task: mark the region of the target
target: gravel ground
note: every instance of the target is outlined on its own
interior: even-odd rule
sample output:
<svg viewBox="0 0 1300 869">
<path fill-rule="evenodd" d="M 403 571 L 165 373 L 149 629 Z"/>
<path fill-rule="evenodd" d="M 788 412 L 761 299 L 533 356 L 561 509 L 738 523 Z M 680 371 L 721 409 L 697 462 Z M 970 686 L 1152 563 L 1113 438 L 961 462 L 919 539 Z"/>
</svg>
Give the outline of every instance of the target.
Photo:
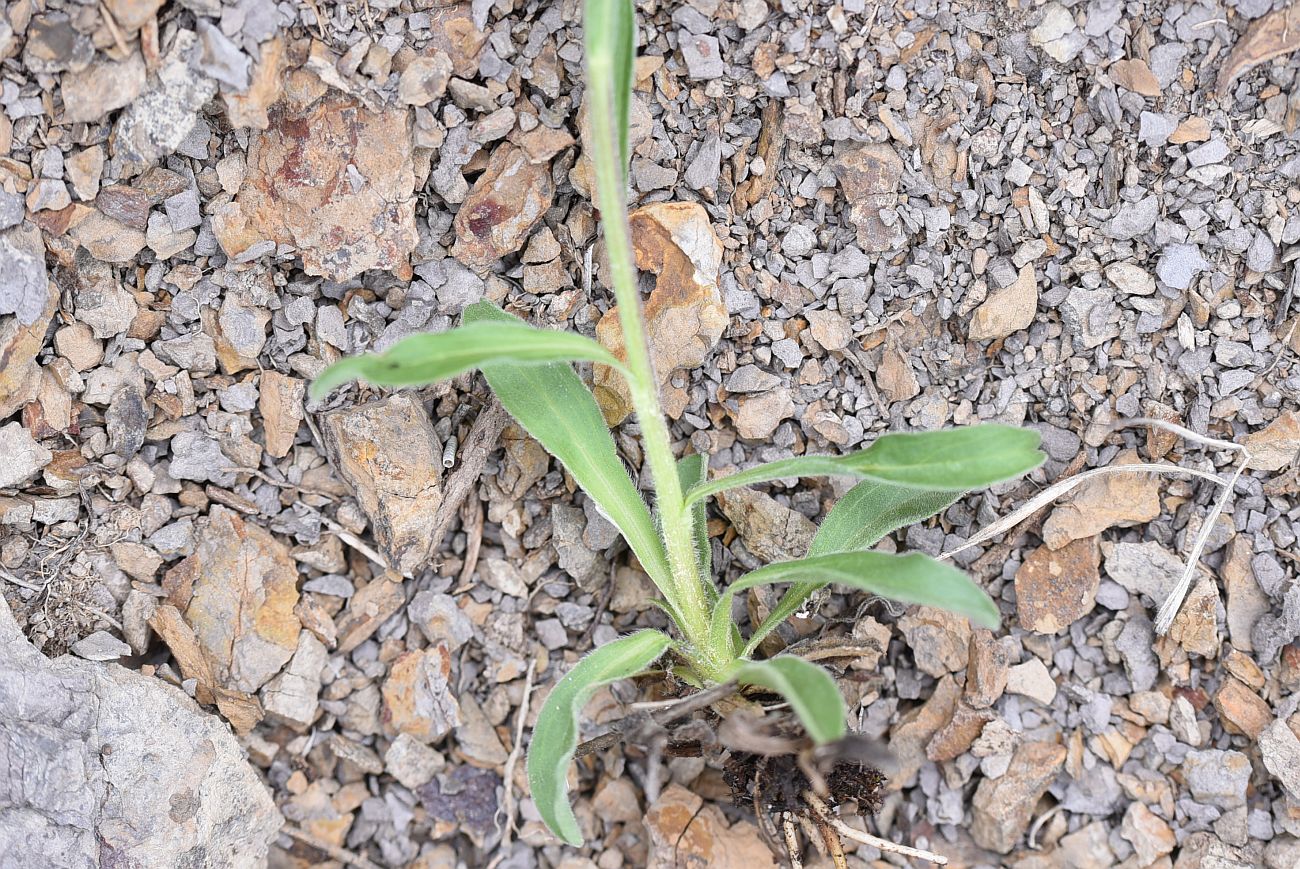
<svg viewBox="0 0 1300 869">
<path fill-rule="evenodd" d="M 575 780 L 584 849 L 557 846 L 529 801 L 518 750 L 547 690 L 584 649 L 664 618 L 612 527 L 492 401 L 480 377 L 394 394 L 353 385 L 315 403 L 304 385 L 335 358 L 453 324 L 466 304 L 487 297 L 534 321 L 613 340 L 583 127 L 578 3 L 291 2 L 14 0 L 0 9 L 0 587 L 23 636 L 58 663 L 47 679 L 118 710 L 130 678 L 172 684 L 201 704 L 206 720 L 168 733 L 170 752 L 202 752 L 232 783 L 205 791 L 143 761 L 129 776 L 96 755 L 71 765 L 51 746 L 87 744 L 94 727 L 38 705 L 29 667 L 0 670 L 0 718 L 13 757 L 0 797 L 0 866 L 30 866 L 20 849 L 108 867 L 119 852 L 161 867 L 202 846 L 204 865 L 420 867 L 775 866 L 750 813 L 731 805 L 718 765 L 629 744 L 585 757 Z M 631 170 L 655 355 L 679 451 L 707 452 L 715 472 L 796 454 L 852 450 L 882 432 L 996 421 L 1039 428 L 1050 460 L 1026 480 L 975 494 L 881 545 L 936 554 L 955 547 L 1061 478 L 1139 461 L 1228 476 L 1241 454 L 1122 420 L 1154 416 L 1250 451 L 1171 632 L 1158 638 L 1153 622 L 1222 489 L 1194 475 L 1117 474 L 1091 480 L 1007 533 L 955 556 L 1003 606 L 1004 628 L 993 634 L 941 613 L 836 593 L 779 635 L 829 651 L 858 730 L 890 747 L 885 803 L 866 828 L 972 867 L 1300 867 L 1299 303 L 1292 301 L 1300 249 L 1299 16 L 1282 1 L 1000 3 L 641 2 Z M 730 492 L 710 508 L 713 560 L 723 580 L 771 559 L 799 557 L 842 480 Z M 641 466 L 635 427 L 616 381 L 588 370 L 629 467 Z M 599 692 L 589 711 L 594 736 L 643 694 L 629 683 Z M 112 746 L 133 758 L 153 733 L 123 725 Z M 849 866 L 902 865 L 865 845 L 849 846 Z M 242 775 L 238 751 L 210 734 L 224 719 L 258 775 Z M 219 802 L 249 806 L 243 828 L 210 817 Z M 810 844 L 804 865 L 831 866 Z"/>
</svg>

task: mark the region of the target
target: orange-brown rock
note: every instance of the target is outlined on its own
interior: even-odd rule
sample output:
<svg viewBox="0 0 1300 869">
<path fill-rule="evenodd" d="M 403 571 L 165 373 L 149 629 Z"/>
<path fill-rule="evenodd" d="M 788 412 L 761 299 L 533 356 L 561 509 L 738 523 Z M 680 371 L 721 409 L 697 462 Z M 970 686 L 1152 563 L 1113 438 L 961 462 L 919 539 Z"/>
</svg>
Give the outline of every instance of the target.
<svg viewBox="0 0 1300 869">
<path fill-rule="evenodd" d="M 213 229 L 225 253 L 237 262 L 268 252 L 265 242 L 296 247 L 307 273 L 341 281 L 373 268 L 409 275 L 409 256 L 418 240 L 414 217 L 415 181 L 409 112 L 396 108 L 372 111 L 352 97 L 333 91 L 307 104 L 295 98 L 312 99 L 316 92 L 305 87 L 290 93 L 268 111 L 268 126 L 250 141 L 243 183 L 236 199 L 213 213 Z"/>
<path fill-rule="evenodd" d="M 423 564 L 440 541 L 432 539 L 437 509 L 444 496 L 440 476 L 442 449 L 427 412 L 415 397 L 402 392 L 382 400 L 329 412 L 320 418 L 322 436 L 335 468 L 354 491 L 360 506 L 372 522 L 374 535 L 392 567 L 407 576 Z"/>
<path fill-rule="evenodd" d="M 1099 568 L 1100 554 L 1097 536 L 1073 541 L 1058 550 L 1053 550 L 1046 545 L 1038 547 L 1024 561 L 1015 574 L 1018 618 L 1025 629 L 1046 634 L 1056 634 L 1092 610 L 1100 579 Z"/>
<path fill-rule="evenodd" d="M 549 164 L 532 162 L 523 150 L 508 142 L 503 142 L 493 151 L 487 167 L 470 190 L 454 221 L 456 240 L 451 252 L 455 258 L 470 268 L 482 271 L 503 257 L 521 249 L 532 231 L 552 204 L 555 192 Z"/>
<path fill-rule="evenodd" d="M 676 369 L 698 367 L 719 340 L 729 318 L 718 286 L 723 249 L 705 209 L 697 203 L 655 203 L 631 213 L 630 224 L 637 268 L 657 275 L 655 286 L 645 305 L 645 321 L 653 365 L 662 385 Z M 623 377 L 606 366 L 595 366 L 593 390 L 610 425 L 623 421 L 631 411 L 630 395 Z M 624 354 L 622 330 L 615 305 L 603 316 L 597 326 L 597 339 L 622 359 Z"/>
<path fill-rule="evenodd" d="M 427 744 L 440 739 L 462 722 L 459 706 L 448 682 L 450 674 L 450 654 L 446 645 L 440 643 L 433 647 L 404 653 L 394 661 L 382 688 L 384 705 L 383 718 L 386 729 L 392 734 L 405 733 Z"/>
<path fill-rule="evenodd" d="M 729 824 L 721 810 L 713 804 L 706 805 L 700 797 L 677 783 L 665 789 L 645 814 L 645 825 L 650 837 L 651 851 L 648 865 L 653 869 L 675 869 L 686 866 L 707 866 L 716 869 L 775 869 L 776 864 L 754 825 L 745 819 Z"/>
<path fill-rule="evenodd" d="M 260 526 L 243 520 L 236 513 L 218 505 L 196 527 L 196 551 L 167 573 L 164 583 L 169 602 L 181 612 L 210 666 L 215 685 L 252 694 L 280 670 L 296 650 L 301 624 L 294 610 L 299 597 L 297 589 L 298 570 L 286 546 Z"/>
<path fill-rule="evenodd" d="M 1071 541 L 1093 536 L 1110 527 L 1138 524 L 1157 518 L 1161 510 L 1158 480 L 1149 473 L 1125 472 L 1105 475 L 1084 483 L 1052 512 L 1043 525 L 1043 539 L 1049 547 L 1057 550 Z M 1128 450 L 1116 457 L 1111 466 L 1137 463 L 1139 459 L 1136 451 Z"/>
</svg>

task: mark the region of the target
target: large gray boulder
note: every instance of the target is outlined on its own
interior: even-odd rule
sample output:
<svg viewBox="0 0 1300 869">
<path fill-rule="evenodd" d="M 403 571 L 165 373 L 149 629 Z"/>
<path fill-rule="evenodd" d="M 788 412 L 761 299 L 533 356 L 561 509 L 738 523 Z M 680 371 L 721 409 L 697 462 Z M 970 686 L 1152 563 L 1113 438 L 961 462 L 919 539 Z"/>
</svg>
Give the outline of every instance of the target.
<svg viewBox="0 0 1300 869">
<path fill-rule="evenodd" d="M 204 712 L 179 689 L 115 664 L 98 663 L 67 657 L 49 661 L 22 637 L 5 602 L 0 597 L 0 869 L 111 867 L 264 867 L 268 848 L 284 820 L 225 723 Z"/>
</svg>

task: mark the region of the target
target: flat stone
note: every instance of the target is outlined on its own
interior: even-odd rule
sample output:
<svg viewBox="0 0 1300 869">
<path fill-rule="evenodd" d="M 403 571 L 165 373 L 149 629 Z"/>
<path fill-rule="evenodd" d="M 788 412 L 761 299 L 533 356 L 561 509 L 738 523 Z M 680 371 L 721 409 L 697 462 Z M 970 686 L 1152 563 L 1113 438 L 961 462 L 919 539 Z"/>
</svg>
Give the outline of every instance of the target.
<svg viewBox="0 0 1300 869">
<path fill-rule="evenodd" d="M 1268 703 L 1238 679 L 1229 677 L 1223 681 L 1213 699 L 1214 706 L 1228 732 L 1246 736 L 1256 741 L 1265 728 L 1272 723 L 1274 717 Z"/>
<path fill-rule="evenodd" d="M 1119 205 L 1114 215 L 1106 225 L 1104 231 L 1106 235 L 1113 239 L 1124 241 L 1132 240 L 1152 230 L 1159 215 L 1159 199 L 1154 196 L 1148 196 L 1134 203 L 1124 203 Z"/>
<path fill-rule="evenodd" d="M 906 240 L 906 234 L 895 216 L 890 223 L 886 223 L 882 213 L 894 210 L 898 202 L 897 190 L 903 174 L 903 162 L 891 145 L 875 144 L 851 151 L 839 157 L 833 167 L 850 208 L 849 220 L 857 228 L 857 242 L 864 251 L 878 253 L 897 248 Z"/>
<path fill-rule="evenodd" d="M 1166 822 L 1152 812 L 1141 802 L 1135 801 L 1130 803 L 1121 824 L 1121 836 L 1133 845 L 1140 865 L 1149 866 L 1162 857 L 1172 852 L 1176 844 L 1174 832 Z"/>
<path fill-rule="evenodd" d="M 1093 610 L 1100 581 L 1099 566 L 1100 554 L 1097 537 L 1089 537 L 1073 541 L 1055 551 L 1045 545 L 1034 550 L 1024 561 L 1015 574 L 1015 584 L 1018 616 L 1023 628 L 1040 633 L 1055 634 Z"/>
<path fill-rule="evenodd" d="M 695 202 L 656 203 L 636 210 L 629 216 L 637 269 L 656 274 L 655 286 L 645 304 L 644 317 L 653 365 L 662 386 L 676 370 L 701 366 L 720 339 L 728 319 L 719 284 L 723 249 L 706 210 Z M 622 376 L 607 366 L 596 365 L 593 374 L 593 391 L 609 425 L 615 425 L 631 413 L 631 395 Z M 622 330 L 616 305 L 603 315 L 596 327 L 597 340 L 621 359 L 624 354 Z"/>
<path fill-rule="evenodd" d="M 849 321 L 836 312 L 827 310 L 808 311 L 805 315 L 809 323 L 810 331 L 814 340 L 828 351 L 839 351 L 848 346 L 854 335 Z"/>
<path fill-rule="evenodd" d="M 952 675 L 945 675 L 938 682 L 929 696 L 922 705 L 904 714 L 890 731 L 889 749 L 897 764 L 897 769 L 891 777 L 889 787 L 891 791 L 911 786 L 914 782 L 916 774 L 927 760 L 927 747 L 936 734 L 953 719 L 959 698 L 960 688 Z"/>
<path fill-rule="evenodd" d="M 1260 732 L 1258 739 L 1258 746 L 1264 766 L 1276 781 L 1280 784 L 1291 801 L 1300 801 L 1300 740 L 1284 719 L 1278 718 Z"/>
<path fill-rule="evenodd" d="M 678 41 L 690 78 L 694 80 L 709 80 L 722 77 L 726 71 L 726 66 L 722 58 L 718 40 L 715 36 L 694 34 L 686 30 L 679 30 Z"/>
<path fill-rule="evenodd" d="M 529 236 L 553 202 L 555 191 L 549 164 L 533 162 L 523 150 L 508 142 L 503 142 L 494 149 L 486 168 L 473 185 L 457 213 L 453 225 L 457 238 L 451 253 L 460 262 L 477 271 L 484 271 L 502 258 L 523 248 Z"/>
<path fill-rule="evenodd" d="M 301 624 L 293 609 L 298 600 L 298 570 L 286 546 L 265 529 L 216 504 L 198 524 L 196 551 L 166 574 L 163 582 L 170 603 L 182 613 L 187 624 L 192 628 L 218 685 L 246 693 L 256 692 L 288 662 L 298 649 Z"/>
<path fill-rule="evenodd" d="M 937 678 L 949 673 L 956 673 L 967 666 L 972 630 L 968 619 L 941 609 L 921 606 L 903 616 L 898 625 L 912 651 L 913 658 L 918 669 Z"/>
<path fill-rule="evenodd" d="M 401 73 L 398 89 L 398 97 L 404 104 L 414 106 L 424 106 L 442 97 L 446 92 L 447 85 L 453 72 L 452 59 L 444 51 L 435 51 L 433 54 L 414 58 Z"/>
<path fill-rule="evenodd" d="M 998 779 L 984 779 L 979 785 L 973 798 L 970 834 L 980 847 L 1002 854 L 1010 853 L 1025 833 L 1038 800 L 1052 783 L 1065 760 L 1067 752 L 1065 746 L 1044 742 L 1026 742 L 1016 749 L 1006 773 Z"/>
<path fill-rule="evenodd" d="M 1264 428 L 1247 435 L 1242 444 L 1252 455 L 1247 467 L 1258 470 L 1279 471 L 1292 463 L 1300 449 L 1300 412 L 1286 409 Z"/>
<path fill-rule="evenodd" d="M 1255 577 L 1252 566 L 1254 551 L 1253 541 L 1248 535 L 1238 534 L 1230 543 L 1220 571 L 1226 592 L 1226 621 L 1229 639 L 1233 647 L 1244 652 L 1252 652 L 1254 648 L 1251 636 L 1255 624 L 1272 609 L 1272 602 L 1260 587 Z"/>
<path fill-rule="evenodd" d="M 731 523 L 749 551 L 764 563 L 769 563 L 800 558 L 806 555 L 817 527 L 802 514 L 783 505 L 770 496 L 751 488 L 741 487 L 717 493 L 718 507 Z"/>
<path fill-rule="evenodd" d="M 71 651 L 79 657 L 91 661 L 105 662 L 117 660 L 131 655 L 133 651 L 129 645 L 105 631 L 97 631 L 71 645 Z"/>
<path fill-rule="evenodd" d="M 450 673 L 450 655 L 446 646 L 440 644 L 423 650 L 406 652 L 394 661 L 382 686 L 384 705 L 383 719 L 386 730 L 394 734 L 406 733 L 425 744 L 439 740 L 461 723 L 460 707 L 448 684 Z"/>
<path fill-rule="evenodd" d="M 1119 289 L 1132 295 L 1148 296 L 1154 294 L 1156 290 L 1156 281 L 1143 267 L 1131 262 L 1117 262 L 1109 265 L 1104 271 L 1106 278 Z"/>
<path fill-rule="evenodd" d="M 769 439 L 777 427 L 784 420 L 794 416 L 795 408 L 791 392 L 788 388 L 778 388 L 765 393 L 740 398 L 737 402 L 738 410 L 734 415 L 736 430 L 740 437 L 751 440 L 765 441 Z"/>
<path fill-rule="evenodd" d="M 1006 689 L 1008 693 L 1026 696 L 1048 707 L 1057 695 L 1057 686 L 1045 664 L 1038 657 L 1030 657 L 1027 661 L 1009 668 Z"/>
<path fill-rule="evenodd" d="M 5 862 L 18 866 L 101 866 L 106 854 L 139 866 L 262 866 L 283 822 L 270 794 L 227 726 L 173 686 L 118 665 L 91 662 L 67 656 L 50 661 L 25 640 L 0 597 L 0 683 L 6 693 L 0 705 L 0 729 L 6 733 L 7 751 L 23 760 L 20 766 L 0 773 L 0 790 L 17 798 L 10 810 L 0 814 L 0 834 Z"/>
<path fill-rule="evenodd" d="M 287 98 L 271 108 L 268 127 L 255 135 L 249 145 L 244 180 L 236 199 L 213 213 L 213 231 L 226 254 L 237 259 L 265 240 L 296 248 L 306 272 L 340 282 L 374 268 L 410 276 L 409 256 L 418 240 L 414 217 L 415 185 L 409 112 L 403 109 L 370 110 L 353 98 L 331 90 L 327 95 L 306 105 Z"/>
<path fill-rule="evenodd" d="M 650 853 L 647 865 L 651 869 L 672 869 L 679 866 L 707 866 L 719 869 L 776 869 L 776 863 L 752 822 L 743 819 L 729 825 L 726 817 L 716 805 L 704 803 L 700 797 L 679 784 L 674 783 L 664 790 L 656 801 L 645 811 L 645 827 L 649 837 Z"/>
<path fill-rule="evenodd" d="M 322 672 L 328 660 L 328 651 L 322 642 L 308 630 L 302 630 L 299 635 L 297 648 L 283 672 L 271 679 L 261 690 L 261 702 L 268 716 L 298 732 L 306 732 L 319 716 L 319 695 L 321 690 Z"/>
<path fill-rule="evenodd" d="M 399 733 L 383 756 L 384 770 L 406 788 L 414 790 L 426 784 L 446 767 L 446 761 L 442 754 L 407 733 Z"/>
<path fill-rule="evenodd" d="M 426 564 L 431 553 L 442 541 L 431 539 L 438 507 L 442 500 L 441 468 L 442 449 L 432 423 L 422 404 L 408 393 L 397 393 L 385 399 L 321 415 L 321 431 L 335 469 L 354 491 L 361 508 L 371 520 L 375 537 L 392 566 L 407 576 Z"/>
<path fill-rule="evenodd" d="M 397 612 L 407 602 L 400 575 L 390 572 L 381 577 L 377 577 L 358 590 L 348 601 L 347 607 L 337 616 L 335 631 L 338 641 L 338 652 L 346 654 L 371 637 L 385 621 Z"/>
<path fill-rule="evenodd" d="M 991 294 L 976 310 L 970 324 L 968 335 L 971 340 L 980 341 L 1006 337 L 1029 326 L 1035 318 L 1039 293 L 1033 263 L 1028 263 L 1020 268 L 1017 278 L 1012 284 Z"/>
<path fill-rule="evenodd" d="M 140 53 L 132 53 L 122 61 L 101 60 L 92 64 L 82 71 L 65 73 L 60 80 L 60 90 L 65 110 L 59 119 L 61 124 L 88 123 L 97 122 L 110 112 L 131 104 L 144 90 L 147 74 L 143 57 Z"/>
<path fill-rule="evenodd" d="M 1252 769 L 1249 758 L 1240 752 L 1212 749 L 1203 751 L 1189 751 L 1182 765 L 1182 772 L 1187 786 L 1194 800 L 1224 809 L 1230 809 L 1245 805 Z"/>
<path fill-rule="evenodd" d="M 1175 289 L 1185 290 L 1189 288 L 1196 275 L 1209 269 L 1210 265 L 1201 254 L 1198 246 L 1193 244 L 1169 244 L 1163 250 L 1157 264 L 1157 275 L 1162 282 Z"/>
<path fill-rule="evenodd" d="M 33 479 L 53 460 L 53 454 L 35 441 L 21 423 L 15 421 L 0 427 L 0 454 L 6 458 L 0 465 L 0 488 L 16 488 Z"/>
<path fill-rule="evenodd" d="M 1118 525 L 1122 527 L 1147 522 L 1160 515 L 1159 483 L 1152 474 L 1135 472 L 1108 474 L 1084 483 L 1055 508 L 1044 524 L 1042 532 L 1045 544 L 1057 550 L 1071 541 L 1093 536 L 1108 528 Z M 1135 451 L 1126 451 L 1115 458 L 1111 466 L 1134 463 L 1139 460 Z"/>
<path fill-rule="evenodd" d="M 264 431 L 264 445 L 268 455 L 277 458 L 284 457 L 291 450 L 305 414 L 304 403 L 306 385 L 303 380 L 282 374 L 272 369 L 262 371 L 258 395 L 258 409 Z"/>
<path fill-rule="evenodd" d="M 194 129 L 201 107 L 217 93 L 216 81 L 196 71 L 189 63 L 197 44 L 197 36 L 193 31 L 182 29 L 177 32 L 172 45 L 143 93 L 120 114 L 114 129 L 114 158 L 122 163 L 128 175 L 138 174 L 160 158 L 176 151 Z"/>
</svg>

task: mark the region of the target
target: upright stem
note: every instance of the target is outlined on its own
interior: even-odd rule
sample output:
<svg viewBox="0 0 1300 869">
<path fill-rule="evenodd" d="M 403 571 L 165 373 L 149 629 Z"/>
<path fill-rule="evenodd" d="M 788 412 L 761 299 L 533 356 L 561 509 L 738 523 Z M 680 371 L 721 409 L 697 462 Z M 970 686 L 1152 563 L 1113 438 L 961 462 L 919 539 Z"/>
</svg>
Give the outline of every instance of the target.
<svg viewBox="0 0 1300 869">
<path fill-rule="evenodd" d="M 687 636 L 696 665 L 709 677 L 716 675 L 722 662 L 714 661 L 708 643 L 708 608 L 692 533 L 668 428 L 660 403 L 658 381 L 654 372 L 644 325 L 627 214 L 626 181 L 619 149 L 618 123 L 613 90 L 615 77 L 612 69 L 601 69 L 588 53 L 589 114 L 594 141 L 590 143 L 596 178 L 596 201 L 599 206 L 629 373 L 629 388 L 657 498 L 656 506 L 672 575 L 672 602 L 684 623 L 679 626 Z"/>
</svg>

